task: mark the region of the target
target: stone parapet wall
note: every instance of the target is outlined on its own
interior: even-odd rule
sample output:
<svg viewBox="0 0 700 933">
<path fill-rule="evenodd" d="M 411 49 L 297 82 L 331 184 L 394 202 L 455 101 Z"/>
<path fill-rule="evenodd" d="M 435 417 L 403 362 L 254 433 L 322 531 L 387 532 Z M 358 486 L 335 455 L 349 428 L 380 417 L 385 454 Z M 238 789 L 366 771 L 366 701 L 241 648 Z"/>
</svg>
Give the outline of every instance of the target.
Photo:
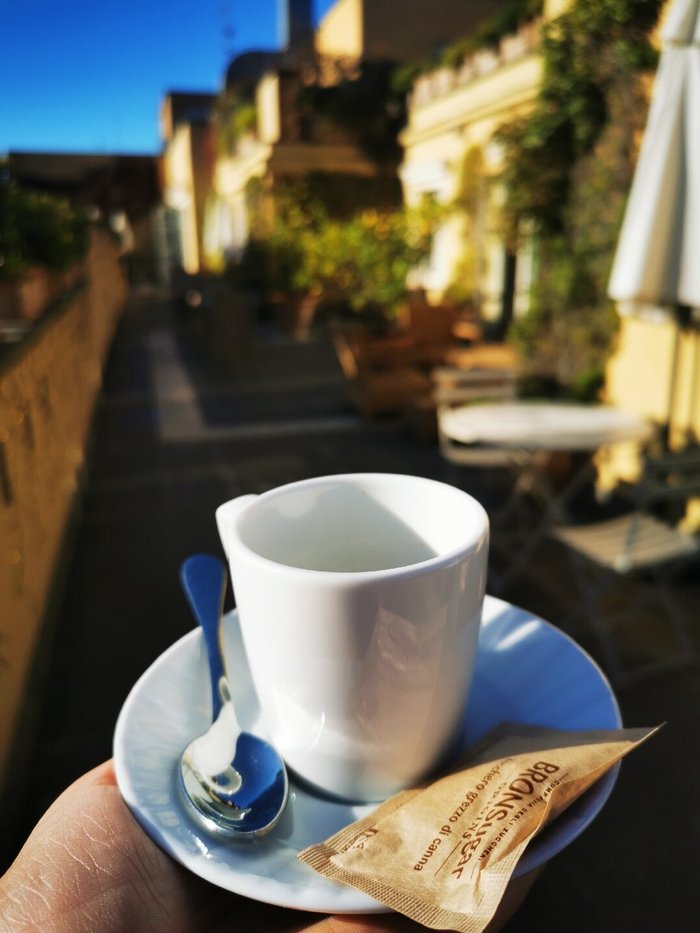
<svg viewBox="0 0 700 933">
<path fill-rule="evenodd" d="M 0 360 L 0 786 L 4 781 L 8 754 L 13 744 L 28 682 L 56 578 L 62 547 L 80 487 L 92 414 L 101 383 L 103 367 L 117 323 L 127 297 L 127 285 L 113 239 L 103 231 L 95 229 L 84 268 L 84 280 L 49 307 L 31 334 L 6 358 Z"/>
</svg>

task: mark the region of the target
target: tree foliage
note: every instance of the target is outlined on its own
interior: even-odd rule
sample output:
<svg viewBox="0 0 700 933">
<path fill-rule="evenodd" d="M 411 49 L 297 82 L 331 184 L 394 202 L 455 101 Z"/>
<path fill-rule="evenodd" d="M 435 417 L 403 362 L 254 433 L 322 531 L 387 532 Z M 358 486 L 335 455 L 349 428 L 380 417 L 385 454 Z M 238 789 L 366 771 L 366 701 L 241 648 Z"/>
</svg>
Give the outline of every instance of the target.
<svg viewBox="0 0 700 933">
<path fill-rule="evenodd" d="M 575 0 L 567 12 L 544 26 L 540 50 L 544 64 L 542 83 L 533 113 L 504 127 L 497 136 L 504 149 L 504 181 L 507 192 L 506 212 L 515 231 L 519 218 L 526 216 L 536 221 L 544 233 L 560 234 L 565 227 L 575 165 L 592 151 L 609 119 L 609 99 L 614 87 L 640 71 L 650 70 L 657 61 L 657 53 L 650 40 L 650 31 L 656 22 L 663 0 Z"/>
<path fill-rule="evenodd" d="M 261 229 L 249 245 L 240 264 L 233 272 L 251 284 L 251 268 L 257 282 L 271 290 L 292 294 L 316 294 L 326 303 L 357 313 L 372 311 L 391 317 L 407 294 L 407 279 L 410 271 L 428 255 L 436 219 L 434 206 L 427 204 L 415 209 L 384 209 L 366 208 L 344 218 L 332 217 L 323 202 L 303 196 L 296 187 L 278 194 L 274 216 L 267 229 Z"/>
<path fill-rule="evenodd" d="M 617 316 L 607 294 L 607 282 L 647 104 L 640 73 L 649 73 L 659 56 L 649 37 L 664 0 L 574 0 L 567 13 L 545 25 L 541 49 L 544 61 L 543 79 L 533 113 L 503 128 L 498 135 L 504 154 L 502 179 L 506 193 L 504 212 L 505 234 L 514 247 L 526 219 L 528 230 L 536 232 L 538 259 L 530 312 L 514 322 L 509 337 L 515 341 L 531 371 L 548 372 L 575 394 L 584 394 L 602 383 L 604 368 L 617 329 Z"/>
<path fill-rule="evenodd" d="M 31 266 L 40 266 L 57 272 L 66 269 L 85 256 L 88 246 L 88 221 L 84 214 L 74 209 L 68 200 L 23 187 L 12 180 L 7 172 L 0 180 L 0 278 L 10 280 L 20 278 Z"/>
</svg>

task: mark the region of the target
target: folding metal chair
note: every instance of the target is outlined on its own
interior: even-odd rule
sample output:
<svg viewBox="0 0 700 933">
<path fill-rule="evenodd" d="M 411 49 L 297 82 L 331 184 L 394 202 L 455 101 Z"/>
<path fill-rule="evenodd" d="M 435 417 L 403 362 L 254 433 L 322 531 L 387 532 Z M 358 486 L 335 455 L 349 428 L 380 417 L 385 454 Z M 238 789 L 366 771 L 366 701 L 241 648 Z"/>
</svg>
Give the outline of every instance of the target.
<svg viewBox="0 0 700 933">
<path fill-rule="evenodd" d="M 432 399 L 437 408 L 438 438 L 440 452 L 447 462 L 454 466 L 470 466 L 483 467 L 500 466 L 507 467 L 513 464 L 513 452 L 505 448 L 475 444 L 463 444 L 455 441 L 445 429 L 445 420 L 452 409 L 484 401 L 504 401 L 514 399 L 517 389 L 517 373 L 508 369 L 484 368 L 464 369 L 443 366 L 434 368 L 431 374 L 432 386 Z"/>
<path fill-rule="evenodd" d="M 700 540 L 653 513 L 651 508 L 700 494 L 700 473 L 677 481 L 678 474 L 669 473 L 665 457 L 664 462 L 648 461 L 644 476 L 634 491 L 638 504 L 628 514 L 583 525 L 555 526 L 550 534 L 565 546 L 570 557 L 580 601 L 561 625 L 566 629 L 576 617 L 586 616 L 599 643 L 602 659 L 612 678 L 619 683 L 672 666 L 692 662 L 695 658 L 694 646 L 686 624 L 685 614 L 674 591 L 673 581 L 678 572 L 694 561 L 700 561 Z M 642 665 L 625 667 L 614 644 L 615 627 L 627 622 L 634 625 L 655 596 L 658 600 L 678 648 L 675 654 L 659 657 Z M 605 599 L 612 595 L 611 591 L 622 582 L 633 580 L 638 585 L 624 589 L 620 608 L 605 612 Z"/>
<path fill-rule="evenodd" d="M 519 534 L 517 520 L 520 501 L 520 479 L 524 466 L 530 461 L 530 454 L 524 451 L 497 445 L 459 443 L 445 429 L 445 421 L 450 411 L 458 407 L 484 401 L 506 401 L 514 398 L 517 390 L 517 375 L 513 370 L 492 368 L 464 370 L 454 367 L 438 367 L 433 370 L 433 398 L 437 406 L 437 422 L 439 450 L 450 471 L 449 479 L 458 486 L 464 481 L 464 474 L 456 471 L 474 470 L 480 473 L 479 487 L 487 478 L 487 484 L 498 488 L 498 500 L 490 509 L 488 501 L 483 502 L 490 514 L 492 557 L 497 548 L 511 552 L 513 548 L 506 548 L 506 537 L 510 539 Z M 500 592 L 502 585 L 501 574 L 497 573 L 492 559 L 489 572 L 489 592 Z"/>
</svg>

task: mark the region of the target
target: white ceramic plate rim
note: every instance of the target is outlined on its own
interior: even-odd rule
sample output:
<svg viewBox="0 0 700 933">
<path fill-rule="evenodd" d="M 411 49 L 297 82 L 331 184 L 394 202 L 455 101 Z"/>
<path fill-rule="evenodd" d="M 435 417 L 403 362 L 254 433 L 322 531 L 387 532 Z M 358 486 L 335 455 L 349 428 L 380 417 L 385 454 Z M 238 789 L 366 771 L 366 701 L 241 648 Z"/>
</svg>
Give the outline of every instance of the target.
<svg viewBox="0 0 700 933">
<path fill-rule="evenodd" d="M 206 666 L 198 630 L 193 630 L 174 643 L 148 668 L 130 691 L 118 718 L 114 738 L 114 759 L 117 782 L 124 799 L 144 829 L 163 849 L 192 872 L 224 889 L 259 901 L 297 909 L 327 913 L 370 913 L 387 911 L 386 907 L 354 888 L 325 879 L 296 859 L 298 850 L 326 838 L 339 828 L 370 813 L 375 805 L 350 805 L 313 796 L 292 779 L 288 809 L 278 827 L 269 835 L 251 843 L 230 843 L 212 839 L 197 831 L 178 800 L 174 778 L 176 763 L 194 725 L 182 719 L 193 719 L 202 732 L 206 726 L 209 700 Z M 486 597 L 477 670 L 465 720 L 465 743 L 472 742 L 506 717 L 562 729 L 619 728 L 622 720 L 613 692 L 600 668 L 572 639 L 548 623 L 499 599 Z M 523 875 L 548 861 L 581 833 L 597 815 L 613 789 L 619 769 L 617 765 L 529 845 L 513 876 Z M 234 700 L 244 729 L 263 732 L 255 699 L 240 648 L 236 611 L 226 617 L 224 627 L 225 647 L 231 680 L 243 685 Z M 535 642 L 538 660 L 549 670 L 555 654 L 569 672 L 561 679 L 580 696 L 574 712 L 558 713 L 556 670 L 548 680 L 517 661 Z M 509 717 L 498 712 L 498 674 L 503 666 L 514 679 L 525 676 L 536 699 L 535 709 L 514 710 Z M 197 666 L 202 702 L 184 704 L 176 674 L 192 677 Z M 154 690 L 161 682 L 171 693 L 170 697 Z M 482 710 L 474 698 L 486 693 Z M 301 836 L 295 823 L 305 820 Z M 491 669 L 495 683 L 488 686 Z M 550 683 L 553 691 L 547 702 Z"/>
</svg>

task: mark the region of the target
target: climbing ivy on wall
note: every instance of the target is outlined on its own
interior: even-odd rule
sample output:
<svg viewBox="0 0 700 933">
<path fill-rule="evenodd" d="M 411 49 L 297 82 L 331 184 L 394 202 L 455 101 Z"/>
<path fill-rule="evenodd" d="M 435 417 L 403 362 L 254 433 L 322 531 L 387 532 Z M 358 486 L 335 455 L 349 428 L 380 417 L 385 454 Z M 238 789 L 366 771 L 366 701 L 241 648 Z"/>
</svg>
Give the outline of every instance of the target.
<svg viewBox="0 0 700 933">
<path fill-rule="evenodd" d="M 613 89 L 642 71 L 650 71 L 656 63 L 657 53 L 649 38 L 664 0 L 574 0 L 568 12 L 543 26 L 540 52 L 543 59 L 543 79 L 533 114 L 502 128 L 498 138 L 504 148 L 504 180 L 508 192 L 506 210 L 514 225 L 521 216 L 526 215 L 538 221 L 544 232 L 559 232 L 565 227 L 574 170 L 579 160 L 592 151 L 610 117 L 610 99 Z"/>
<path fill-rule="evenodd" d="M 478 146 L 472 146 L 465 153 L 461 163 L 456 195 L 451 205 L 451 211 L 456 212 L 461 222 L 461 240 L 460 257 L 453 270 L 452 284 L 448 287 L 445 297 L 458 303 L 479 305 L 479 286 L 483 277 L 484 265 L 484 248 L 483 244 L 485 221 L 489 196 L 490 181 L 486 174 L 482 149 Z"/>
<path fill-rule="evenodd" d="M 477 26 L 473 32 L 449 45 L 442 53 L 440 63 L 448 67 L 459 67 L 467 57 L 482 49 L 490 48 L 496 49 L 503 38 L 516 32 L 522 26 L 541 15 L 544 4 L 543 0 L 507 0 L 495 14 Z"/>
<path fill-rule="evenodd" d="M 8 167 L 0 162 L 0 281 L 21 279 L 33 265 L 53 271 L 65 270 L 85 257 L 89 243 L 89 224 L 84 212 L 75 208 L 69 200 L 23 186 L 14 180 Z"/>
<path fill-rule="evenodd" d="M 246 134 L 255 132 L 257 128 L 257 112 L 255 104 L 252 100 L 247 99 L 237 91 L 229 89 L 223 91 L 217 99 L 215 106 L 215 136 L 217 153 L 224 158 L 233 154 L 241 138 Z"/>
<path fill-rule="evenodd" d="M 637 144 L 646 116 L 648 99 L 641 75 L 651 76 L 658 54 L 650 38 L 664 0 L 574 0 L 566 13 L 543 27 L 541 51 L 544 61 L 543 80 L 533 113 L 501 129 L 497 137 L 503 148 L 504 214 L 505 234 L 514 247 L 524 219 L 536 231 L 539 257 L 531 309 L 525 317 L 515 321 L 510 333 L 532 371 L 546 371 L 581 395 L 592 394 L 602 381 L 605 362 L 611 348 L 618 320 L 605 291 L 625 201 L 631 180 Z"/>
<path fill-rule="evenodd" d="M 409 61 L 396 66 L 392 76 L 392 86 L 397 93 L 404 94 L 410 91 L 414 81 L 424 73 L 443 67 L 456 69 L 461 67 L 467 57 L 485 49 L 497 49 L 502 39 L 516 32 L 523 26 L 539 17 L 544 7 L 544 0 L 505 0 L 499 10 L 492 16 L 484 20 L 471 32 L 421 60 Z"/>
</svg>

